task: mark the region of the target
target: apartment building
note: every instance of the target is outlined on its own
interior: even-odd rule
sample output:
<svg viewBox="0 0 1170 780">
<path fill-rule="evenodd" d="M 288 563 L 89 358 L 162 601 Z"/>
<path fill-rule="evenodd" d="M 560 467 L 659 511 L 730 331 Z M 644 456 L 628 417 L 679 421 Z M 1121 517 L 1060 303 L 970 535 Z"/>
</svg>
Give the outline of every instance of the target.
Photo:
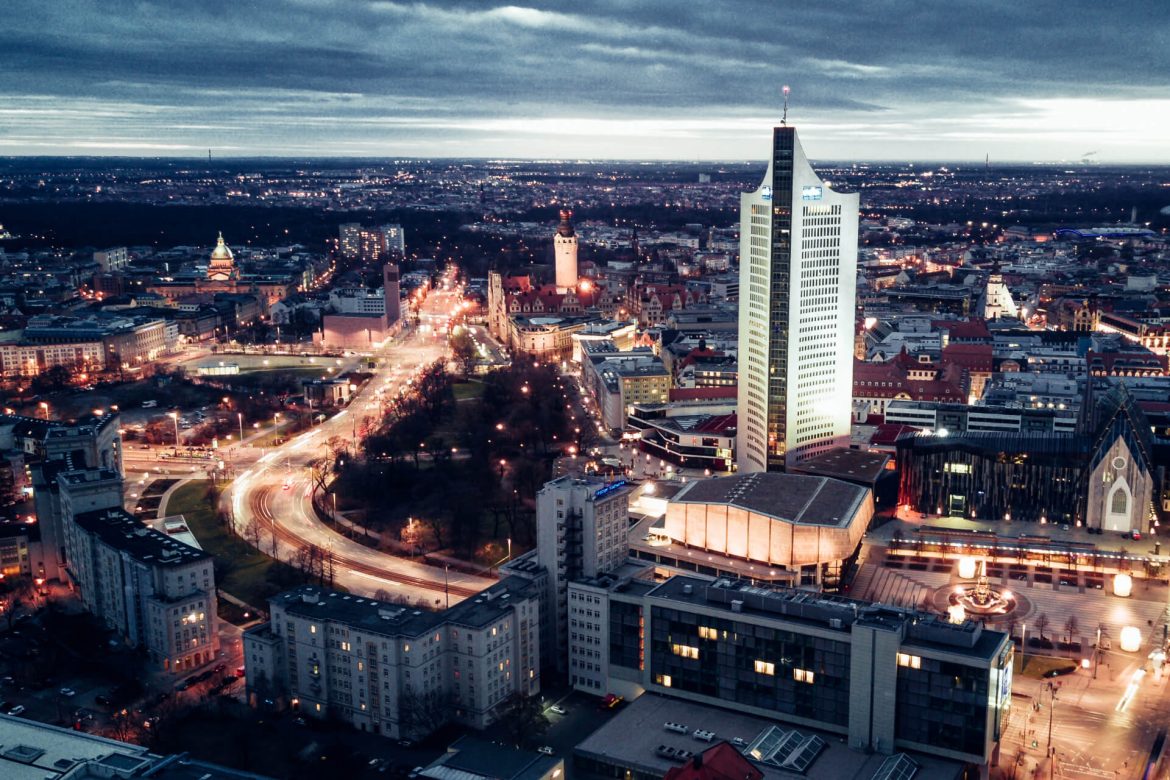
<svg viewBox="0 0 1170 780">
<path fill-rule="evenodd" d="M 209 554 L 144 525 L 120 507 L 73 512 L 67 500 L 63 501 L 65 542 L 69 574 L 88 610 L 116 631 L 128 645 L 144 649 L 153 663 L 166 671 L 177 672 L 193 669 L 211 662 L 220 648 L 216 619 L 216 594 L 212 558 Z M 86 473 L 61 475 L 61 480 L 85 480 Z"/>
<path fill-rule="evenodd" d="M 255 704 L 267 700 L 294 707 L 310 717 L 336 717 L 361 729 L 398 738 L 421 738 L 450 721 L 482 729 L 503 715 L 514 696 L 528 697 L 540 692 L 540 622 L 539 593 L 529 580 L 510 576 L 476 596 L 442 612 L 430 612 L 307 586 L 284 593 L 270 600 L 270 621 L 245 632 L 244 649 L 249 701 Z"/>
</svg>

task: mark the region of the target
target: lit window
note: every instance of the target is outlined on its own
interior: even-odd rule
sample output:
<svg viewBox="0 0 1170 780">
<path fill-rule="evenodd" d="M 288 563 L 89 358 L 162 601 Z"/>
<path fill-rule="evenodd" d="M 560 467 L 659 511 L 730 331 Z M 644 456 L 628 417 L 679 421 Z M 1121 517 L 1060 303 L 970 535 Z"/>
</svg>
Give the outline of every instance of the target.
<svg viewBox="0 0 1170 780">
<path fill-rule="evenodd" d="M 701 639 L 716 640 L 718 637 L 718 632 L 716 629 L 704 626 L 700 626 L 698 631 Z"/>
<path fill-rule="evenodd" d="M 815 673 L 811 671 L 797 668 L 794 668 L 793 673 L 794 679 L 799 682 L 813 684 L 815 679 Z"/>
<path fill-rule="evenodd" d="M 672 644 L 671 648 L 673 654 L 686 658 L 695 659 L 699 659 L 699 649 L 696 647 L 678 644 Z"/>
<path fill-rule="evenodd" d="M 968 474 L 972 473 L 972 467 L 970 464 L 958 463 L 946 463 L 944 469 L 947 473 Z"/>
<path fill-rule="evenodd" d="M 897 653 L 897 662 L 898 666 L 906 667 L 914 669 L 921 669 L 921 657 L 907 654 L 905 653 Z"/>
<path fill-rule="evenodd" d="M 774 676 L 775 672 L 775 664 L 772 662 L 768 662 L 758 659 L 754 661 L 755 673 L 764 674 L 770 676 Z"/>
<path fill-rule="evenodd" d="M 310 625 L 310 633 L 314 635 L 317 631 L 317 627 L 314 625 Z"/>
<path fill-rule="evenodd" d="M 672 677 L 669 675 L 660 674 L 655 676 L 655 682 L 663 686 L 668 688 L 672 686 Z"/>
</svg>

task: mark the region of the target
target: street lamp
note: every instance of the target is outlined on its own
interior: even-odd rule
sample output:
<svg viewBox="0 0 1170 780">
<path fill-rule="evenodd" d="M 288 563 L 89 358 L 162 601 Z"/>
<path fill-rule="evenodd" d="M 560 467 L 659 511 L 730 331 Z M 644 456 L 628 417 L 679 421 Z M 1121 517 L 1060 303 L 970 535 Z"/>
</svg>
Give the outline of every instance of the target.
<svg viewBox="0 0 1170 780">
<path fill-rule="evenodd" d="M 179 414 L 173 411 L 168 413 L 168 416 L 173 420 L 175 429 L 175 443 L 176 453 L 179 446 Z"/>
<path fill-rule="evenodd" d="M 279 437 L 279 431 L 280 413 L 276 412 L 274 415 L 274 447 L 278 443 Z"/>
<path fill-rule="evenodd" d="M 48 402 L 42 401 L 38 403 L 38 407 L 44 411 L 45 419 L 49 419 L 49 407 Z"/>
<path fill-rule="evenodd" d="M 242 421 L 242 411 L 237 413 L 239 428 L 239 432 L 241 445 L 243 445 L 244 439 L 244 435 Z"/>
</svg>

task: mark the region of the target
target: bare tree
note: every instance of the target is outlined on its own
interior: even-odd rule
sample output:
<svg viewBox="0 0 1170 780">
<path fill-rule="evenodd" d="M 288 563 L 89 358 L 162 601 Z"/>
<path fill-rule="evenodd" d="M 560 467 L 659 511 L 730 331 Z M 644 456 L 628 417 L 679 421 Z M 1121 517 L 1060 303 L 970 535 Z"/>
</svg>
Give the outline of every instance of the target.
<svg viewBox="0 0 1170 780">
<path fill-rule="evenodd" d="M 447 723 L 453 702 L 441 693 L 434 692 L 419 694 L 405 688 L 398 697 L 400 731 L 417 738 L 425 737 Z"/>
<path fill-rule="evenodd" d="M 1046 639 L 1045 632 L 1049 625 L 1050 621 L 1046 613 L 1040 613 L 1036 620 L 1036 626 L 1040 639 Z"/>
<path fill-rule="evenodd" d="M 379 601 L 388 602 L 392 601 L 393 595 L 387 589 L 379 588 L 374 593 L 374 599 Z"/>
<path fill-rule="evenodd" d="M 1070 644 L 1074 641 L 1073 636 L 1079 632 L 1079 623 L 1075 614 L 1071 614 L 1066 620 L 1064 626 L 1065 631 L 1068 637 L 1068 641 Z"/>
<path fill-rule="evenodd" d="M 259 549 L 261 545 L 261 541 L 262 527 L 257 517 L 251 516 L 241 530 L 241 537 L 249 544 L 253 547 Z"/>
</svg>

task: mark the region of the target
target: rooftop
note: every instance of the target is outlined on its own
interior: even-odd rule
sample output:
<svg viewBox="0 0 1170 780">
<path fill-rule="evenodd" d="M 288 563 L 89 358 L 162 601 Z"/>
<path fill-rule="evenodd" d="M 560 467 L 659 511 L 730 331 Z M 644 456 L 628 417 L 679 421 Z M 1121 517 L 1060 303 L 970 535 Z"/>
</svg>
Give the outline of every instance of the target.
<svg viewBox="0 0 1170 780">
<path fill-rule="evenodd" d="M 747 746 L 775 726 L 773 721 L 719 708 L 652 694 L 644 694 L 624 707 L 621 711 L 576 747 L 575 754 L 648 775 L 664 776 L 669 770 L 678 768 L 680 763 L 658 755 L 659 745 L 700 755 L 714 746 L 697 740 L 689 733 L 683 734 L 665 730 L 664 724 L 668 722 L 684 725 L 690 731 L 698 729 L 715 732 L 714 743 L 728 742 L 734 738 L 743 739 Z M 801 777 L 811 780 L 869 779 L 874 777 L 887 757 L 876 753 L 869 754 L 851 750 L 839 736 L 798 726 L 800 734 L 807 737 L 819 737 L 824 743 L 823 748 L 802 774 L 757 762 L 751 762 L 765 780 L 790 780 Z M 950 780 L 961 773 L 960 763 L 915 754 L 914 761 L 920 766 L 914 780 Z"/>
<path fill-rule="evenodd" d="M 696 480 L 671 499 L 672 503 L 705 503 L 726 504 L 795 524 L 846 527 L 862 507 L 870 491 L 866 488 L 839 480 L 824 477 L 776 473 L 754 473 L 750 474 Z"/>
<path fill-rule="evenodd" d="M 514 599 L 529 597 L 531 590 L 530 579 L 513 576 L 504 579 L 472 597 L 444 611 L 433 612 L 310 586 L 304 586 L 279 594 L 270 600 L 270 605 L 283 607 L 288 613 L 303 617 L 341 622 L 373 633 L 396 636 L 418 636 L 441 624 L 453 623 L 471 627 L 483 627 L 508 614 Z"/>
<path fill-rule="evenodd" d="M 842 448 L 837 448 L 820 455 L 802 461 L 794 470 L 805 474 L 828 477 L 854 482 L 874 483 L 887 472 L 887 465 L 891 460 L 887 454 Z"/>
<path fill-rule="evenodd" d="M 147 564 L 172 566 L 183 565 L 211 558 L 208 554 L 147 526 L 121 508 L 95 510 L 78 514 L 74 518 L 77 525 L 87 532 L 96 535 L 108 546 L 125 552 L 134 558 Z"/>
<path fill-rule="evenodd" d="M 482 777 L 494 780 L 538 780 L 560 766 L 561 759 L 497 744 L 475 736 L 464 736 L 449 746 L 448 751 L 420 773 L 421 777 L 445 780 L 477 780 Z"/>
</svg>

